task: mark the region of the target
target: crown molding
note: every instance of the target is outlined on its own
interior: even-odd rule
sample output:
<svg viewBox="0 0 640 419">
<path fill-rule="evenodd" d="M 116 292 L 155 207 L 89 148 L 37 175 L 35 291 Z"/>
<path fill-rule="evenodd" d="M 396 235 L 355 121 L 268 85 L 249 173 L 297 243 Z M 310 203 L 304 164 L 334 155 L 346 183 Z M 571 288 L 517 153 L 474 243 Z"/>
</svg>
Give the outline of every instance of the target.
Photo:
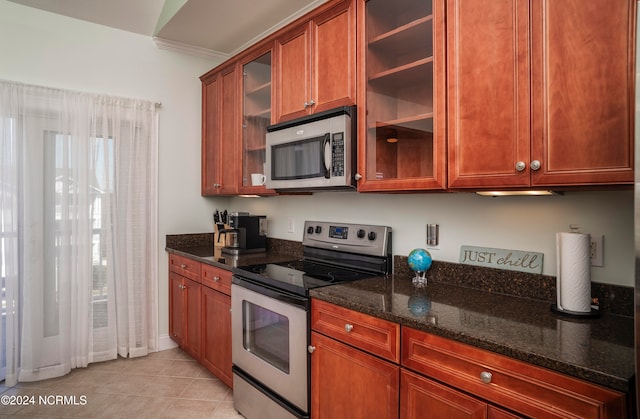
<svg viewBox="0 0 640 419">
<path fill-rule="evenodd" d="M 157 48 L 200 57 L 209 58 L 221 61 L 225 61 L 232 56 L 229 54 L 223 53 L 205 48 L 195 46 L 173 41 L 155 36 L 151 37 Z"/>
</svg>

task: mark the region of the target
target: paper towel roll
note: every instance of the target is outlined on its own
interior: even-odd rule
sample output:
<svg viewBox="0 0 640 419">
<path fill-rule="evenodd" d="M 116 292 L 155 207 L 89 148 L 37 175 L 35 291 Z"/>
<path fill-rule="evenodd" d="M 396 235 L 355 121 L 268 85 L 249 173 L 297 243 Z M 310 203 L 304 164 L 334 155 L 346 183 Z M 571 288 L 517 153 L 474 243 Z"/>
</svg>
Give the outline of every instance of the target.
<svg viewBox="0 0 640 419">
<path fill-rule="evenodd" d="M 556 234 L 557 254 L 557 305 L 559 310 L 581 313 L 589 313 L 591 310 L 591 288 L 590 265 L 590 235 L 578 233 L 561 232 Z"/>
</svg>

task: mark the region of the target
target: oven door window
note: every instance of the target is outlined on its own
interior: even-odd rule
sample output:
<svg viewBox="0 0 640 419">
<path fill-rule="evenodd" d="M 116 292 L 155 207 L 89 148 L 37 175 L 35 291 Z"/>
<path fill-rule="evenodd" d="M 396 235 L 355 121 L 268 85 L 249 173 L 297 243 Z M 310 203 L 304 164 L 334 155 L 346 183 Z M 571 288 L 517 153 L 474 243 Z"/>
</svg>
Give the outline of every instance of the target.
<svg viewBox="0 0 640 419">
<path fill-rule="evenodd" d="M 327 132 L 327 134 L 317 137 L 275 145 L 271 146 L 271 165 L 272 171 L 271 176 L 272 180 L 285 180 L 302 179 L 322 177 L 330 177 L 329 170 L 325 161 L 325 151 L 330 144 L 330 136 Z"/>
<path fill-rule="evenodd" d="M 245 300 L 243 303 L 243 347 L 247 351 L 287 374 L 290 372 L 289 342 L 290 328 L 288 318 L 265 308 Z"/>
</svg>

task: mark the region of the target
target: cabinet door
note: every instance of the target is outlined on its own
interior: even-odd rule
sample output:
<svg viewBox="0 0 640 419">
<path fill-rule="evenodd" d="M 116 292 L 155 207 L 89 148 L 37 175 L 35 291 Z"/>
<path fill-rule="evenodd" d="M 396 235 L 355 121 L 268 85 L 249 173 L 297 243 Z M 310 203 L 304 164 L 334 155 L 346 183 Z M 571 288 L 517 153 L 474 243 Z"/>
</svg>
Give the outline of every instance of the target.
<svg viewBox="0 0 640 419">
<path fill-rule="evenodd" d="M 275 191 L 267 190 L 265 185 L 252 185 L 252 174 L 264 175 L 264 168 L 266 156 L 266 127 L 271 124 L 272 106 L 272 59 L 273 55 L 272 48 L 266 50 L 262 49 L 241 61 L 242 74 L 242 163 L 240 189 L 241 194 L 275 194 Z"/>
<path fill-rule="evenodd" d="M 183 290 L 184 283 L 183 285 L 184 278 L 170 270 L 169 275 L 169 310 L 170 314 L 169 323 L 169 333 L 171 338 L 181 347 L 184 345 L 184 339 L 185 333 L 184 329 L 185 309 L 185 302 Z"/>
<path fill-rule="evenodd" d="M 358 39 L 360 76 L 359 81 L 359 104 L 358 169 L 361 178 L 358 183 L 358 191 L 388 191 L 444 189 L 446 185 L 445 111 L 444 0 L 436 0 L 427 2 L 416 0 L 401 0 L 392 2 L 385 0 L 360 0 L 358 11 Z"/>
<path fill-rule="evenodd" d="M 312 112 L 318 112 L 336 107 L 356 104 L 356 20 L 355 5 L 353 0 L 348 0 L 341 3 L 313 19 L 312 24 L 313 33 L 312 40 L 312 81 L 311 98 L 315 104 L 311 107 Z"/>
<path fill-rule="evenodd" d="M 448 102 L 448 132 L 449 188 L 528 187 L 530 183 L 530 125 L 529 0 L 447 0 Z M 517 168 L 517 162 L 521 162 L 526 166 Z"/>
<path fill-rule="evenodd" d="M 185 278 L 183 292 L 185 296 L 186 303 L 185 312 L 185 330 L 184 349 L 188 352 L 195 358 L 199 360 L 201 348 L 201 332 L 200 328 L 201 324 L 201 312 L 200 308 L 201 298 L 201 285 L 194 281 Z"/>
<path fill-rule="evenodd" d="M 310 344 L 316 348 L 311 355 L 311 417 L 318 419 L 333 419 L 347 416 L 351 419 L 390 418 L 397 418 L 398 412 L 399 384 L 399 367 L 391 363 L 336 341 L 313 331 Z"/>
<path fill-rule="evenodd" d="M 489 416 L 487 403 L 469 396 L 404 369 L 401 370 L 400 419 L 418 419 L 431 417 L 436 418 L 461 419 L 467 418 L 478 419 L 485 419 Z"/>
<path fill-rule="evenodd" d="M 311 97 L 311 33 L 311 27 L 309 22 L 305 22 L 276 40 L 276 49 L 277 63 L 276 67 L 277 81 L 277 122 L 283 121 L 307 115 L 309 101 Z"/>
<path fill-rule="evenodd" d="M 202 304 L 201 308 L 202 312 L 202 354 L 201 358 L 202 362 L 209 370 L 228 386 L 232 388 L 232 382 L 231 325 L 231 297 L 207 287 L 202 287 Z"/>
<path fill-rule="evenodd" d="M 210 195 L 232 195 L 238 193 L 239 178 L 238 169 L 239 152 L 238 152 L 240 141 L 238 128 L 240 123 L 238 116 L 238 92 L 236 64 L 233 63 L 227 67 L 218 71 L 212 75 L 203 76 L 202 154 L 202 167 L 201 192 L 203 196 Z"/>
<path fill-rule="evenodd" d="M 311 19 L 300 24 L 276 39 L 276 55 L 277 59 L 275 69 L 277 77 L 276 121 L 281 122 L 339 106 L 355 104 L 356 98 L 356 20 L 354 0 L 346 0 L 330 6 L 323 6 Z"/>
<path fill-rule="evenodd" d="M 533 26 L 533 158 L 541 161 L 541 170 L 532 173 L 533 185 L 633 183 L 634 162 L 633 141 L 635 58 L 634 54 L 636 1 L 622 0 L 566 0 L 560 1 L 534 0 L 532 12 Z"/>
</svg>

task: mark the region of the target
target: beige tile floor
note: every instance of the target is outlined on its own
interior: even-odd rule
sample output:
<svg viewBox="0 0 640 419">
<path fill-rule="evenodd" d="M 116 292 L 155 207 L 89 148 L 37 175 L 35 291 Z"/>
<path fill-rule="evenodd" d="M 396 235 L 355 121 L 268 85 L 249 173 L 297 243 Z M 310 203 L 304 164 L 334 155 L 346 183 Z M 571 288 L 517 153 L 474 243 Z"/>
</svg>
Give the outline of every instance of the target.
<svg viewBox="0 0 640 419">
<path fill-rule="evenodd" d="M 10 388 L 0 386 L 1 396 L 18 396 L 31 404 L 22 406 L 8 405 L 5 397 L 0 404 L 0 419 L 9 418 L 168 418 L 242 418 L 233 408 L 232 391 L 188 355 L 179 349 L 170 349 L 134 359 L 122 359 L 92 364 L 88 368 L 75 369 L 67 376 L 31 383 L 22 383 Z M 76 405 L 68 405 L 75 400 Z"/>
</svg>

